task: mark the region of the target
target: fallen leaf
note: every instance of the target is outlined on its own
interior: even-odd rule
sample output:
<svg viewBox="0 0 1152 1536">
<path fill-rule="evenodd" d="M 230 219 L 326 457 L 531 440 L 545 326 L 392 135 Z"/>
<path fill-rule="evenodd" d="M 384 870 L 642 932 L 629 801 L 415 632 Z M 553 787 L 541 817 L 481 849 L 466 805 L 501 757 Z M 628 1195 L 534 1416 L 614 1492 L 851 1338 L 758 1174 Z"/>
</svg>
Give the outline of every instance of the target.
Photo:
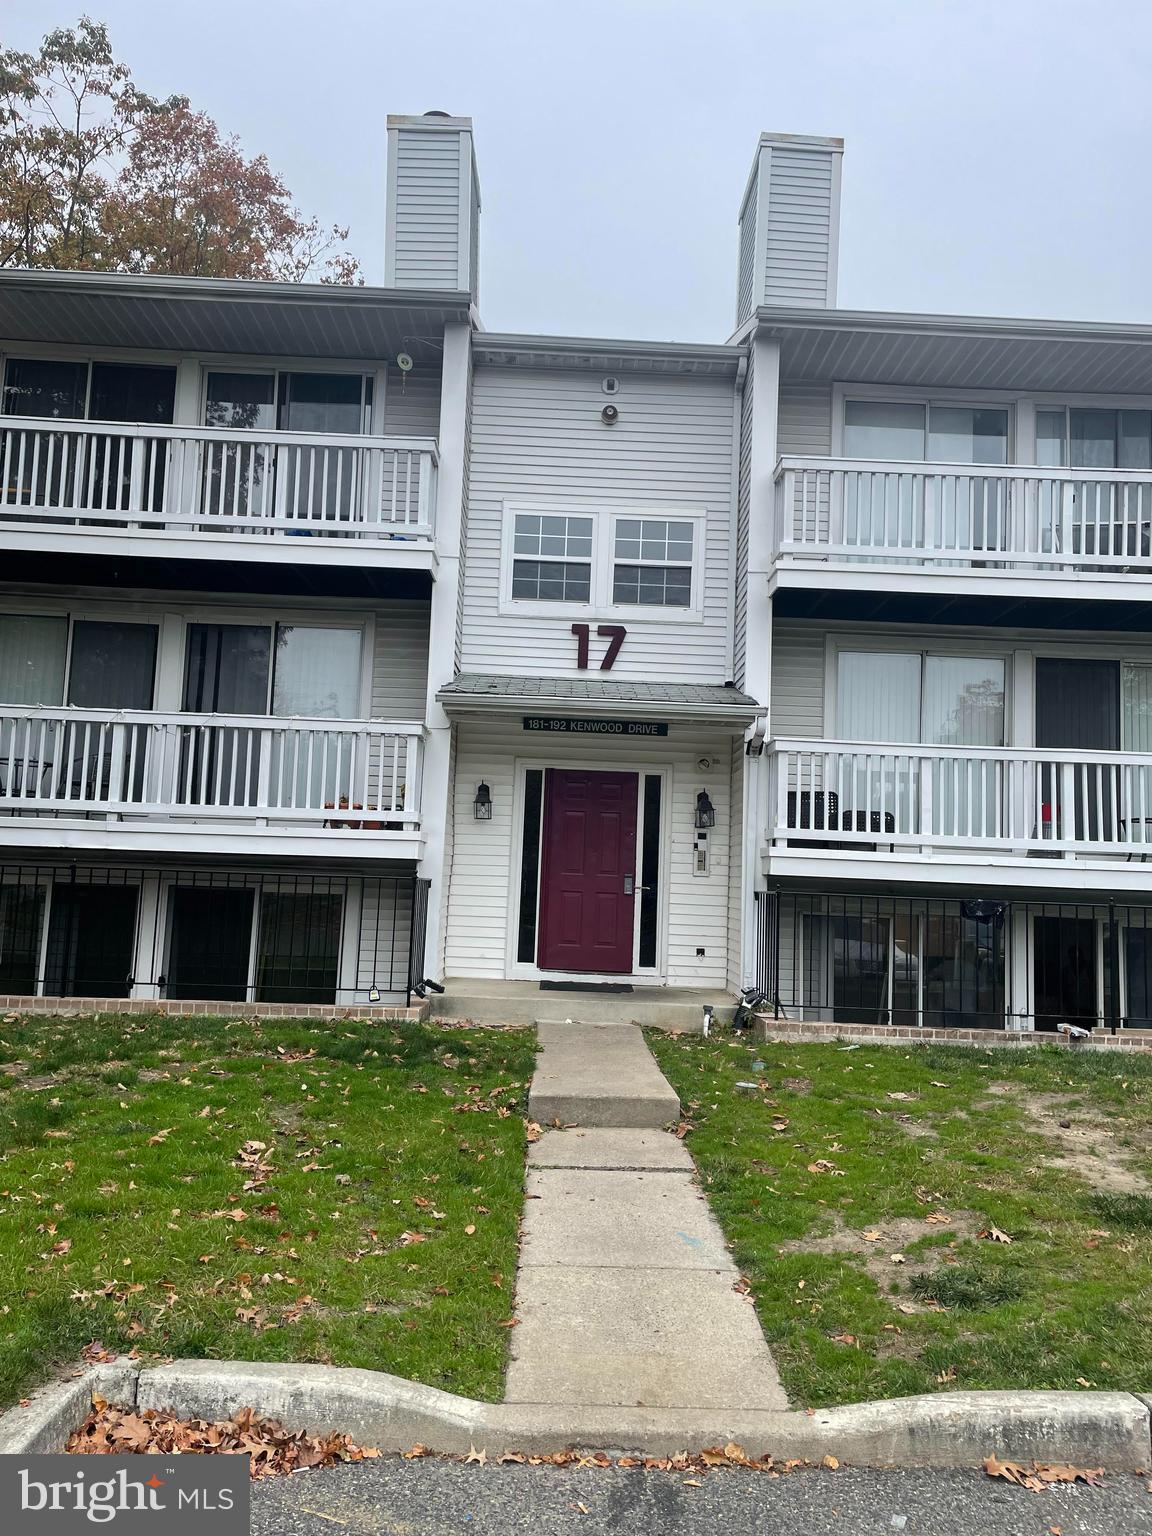
<svg viewBox="0 0 1152 1536">
<path fill-rule="evenodd" d="M 839 1460 L 834 1456 L 830 1454 L 826 1454 L 822 1460 L 822 1465 L 831 1470 L 837 1470 L 840 1466 Z"/>
<path fill-rule="evenodd" d="M 986 1239 L 1003 1244 L 1010 1244 L 1014 1239 L 994 1225 L 990 1225 L 978 1233 L 979 1238 Z"/>
<path fill-rule="evenodd" d="M 486 1451 L 482 1449 L 478 1451 L 474 1445 L 470 1445 L 470 1450 L 465 1459 L 465 1464 L 476 1464 L 481 1466 L 486 1465 L 487 1461 Z"/>
</svg>

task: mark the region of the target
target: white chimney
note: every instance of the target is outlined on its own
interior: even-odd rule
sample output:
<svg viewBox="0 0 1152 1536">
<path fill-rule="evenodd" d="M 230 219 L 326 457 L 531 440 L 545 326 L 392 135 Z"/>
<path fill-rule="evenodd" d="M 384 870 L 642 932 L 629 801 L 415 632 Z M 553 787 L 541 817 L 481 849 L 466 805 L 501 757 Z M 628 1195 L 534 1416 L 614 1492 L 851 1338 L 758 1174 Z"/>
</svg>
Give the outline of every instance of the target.
<svg viewBox="0 0 1152 1536">
<path fill-rule="evenodd" d="M 421 116 L 388 116 L 388 171 L 385 254 L 385 287 L 466 292 L 477 299 L 480 195 L 474 154 L 471 118 L 431 112 Z"/>
<path fill-rule="evenodd" d="M 843 139 L 762 133 L 740 215 L 737 327 L 742 326 L 759 306 L 835 307 Z"/>
</svg>

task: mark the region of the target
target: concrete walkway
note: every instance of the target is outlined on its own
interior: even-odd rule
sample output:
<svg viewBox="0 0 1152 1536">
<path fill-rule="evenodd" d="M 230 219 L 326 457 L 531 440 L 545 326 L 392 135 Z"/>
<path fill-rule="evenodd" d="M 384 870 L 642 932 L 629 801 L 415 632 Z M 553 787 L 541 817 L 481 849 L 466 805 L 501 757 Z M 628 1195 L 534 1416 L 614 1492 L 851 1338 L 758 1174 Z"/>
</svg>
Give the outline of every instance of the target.
<svg viewBox="0 0 1152 1536">
<path fill-rule="evenodd" d="M 734 1289 L 738 1277 L 721 1233 L 694 1179 L 694 1165 L 681 1140 L 659 1128 L 679 1117 L 679 1102 L 634 1025 L 540 1025 L 542 1051 L 529 1099 L 531 1116 L 546 1126 L 559 1119 L 565 1129 L 549 1129 L 530 1150 L 527 1195 L 515 1299 L 520 1324 L 513 1333 L 506 1402 L 580 1405 L 768 1409 L 785 1408 L 786 1400 L 751 1303 Z"/>
</svg>

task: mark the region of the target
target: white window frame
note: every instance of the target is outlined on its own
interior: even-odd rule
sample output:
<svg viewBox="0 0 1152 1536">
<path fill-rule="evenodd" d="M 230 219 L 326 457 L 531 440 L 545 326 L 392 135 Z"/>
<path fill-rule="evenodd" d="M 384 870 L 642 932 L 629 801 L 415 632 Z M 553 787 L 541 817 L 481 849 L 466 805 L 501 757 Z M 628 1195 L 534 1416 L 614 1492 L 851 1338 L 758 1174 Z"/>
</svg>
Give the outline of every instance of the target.
<svg viewBox="0 0 1152 1536">
<path fill-rule="evenodd" d="M 993 659 L 1001 661 L 1004 668 L 1004 748 L 1022 745 L 1013 741 L 1016 677 L 1015 648 L 1005 643 L 975 643 L 971 637 L 919 639 L 914 636 L 833 634 L 825 638 L 825 699 L 824 728 L 826 740 L 836 740 L 840 678 L 840 656 L 842 652 L 882 654 L 917 654 L 921 659 L 919 720 L 921 739 L 923 735 L 923 691 L 924 661 L 931 656 Z M 878 743 L 882 745 L 926 745 L 922 741 L 911 743 Z"/>
<path fill-rule="evenodd" d="M 67 624 L 67 646 L 62 697 L 67 698 L 71 674 L 74 622 L 78 620 L 155 624 L 159 630 L 151 710 L 160 713 L 185 713 L 182 704 L 188 630 L 190 624 L 233 624 L 262 626 L 272 629 L 272 650 L 265 711 L 270 722 L 304 717 L 276 716 L 271 713 L 274 678 L 275 633 L 278 626 L 354 629 L 361 634 L 357 721 L 388 720 L 396 717 L 372 715 L 377 628 L 373 614 L 362 611 L 247 607 L 225 608 L 193 603 L 178 612 L 165 604 L 79 603 L 65 599 L 41 599 L 25 603 L 13 596 L 0 603 L 0 614 L 8 618 L 25 616 L 63 618 Z M 63 704 L 41 706 L 50 709 L 67 707 Z"/>
<path fill-rule="evenodd" d="M 579 619 L 627 620 L 631 622 L 702 622 L 706 521 L 705 509 L 658 506 L 630 507 L 594 504 L 504 501 L 502 511 L 501 565 L 498 610 L 501 614 L 562 618 L 570 614 Z M 590 600 L 585 603 L 562 600 L 517 599 L 512 597 L 515 521 L 522 514 L 583 517 L 592 519 L 592 538 Z M 621 604 L 612 602 L 616 531 L 619 521 L 688 522 L 692 527 L 691 596 L 688 606 Z M 621 564 L 664 564 L 622 559 Z"/>
<path fill-rule="evenodd" d="M 1008 415 L 1007 465 L 1018 462 L 1016 454 L 1019 445 L 1018 407 L 1022 397 L 1015 392 L 951 389 L 928 390 L 918 387 L 835 383 L 833 387 L 833 455 L 844 458 L 844 440 L 846 404 L 850 399 L 899 404 L 919 404 L 925 406 L 925 459 L 911 462 L 931 463 L 942 462 L 927 458 L 930 408 L 933 404 L 947 406 L 968 406 L 974 409 L 1006 408 Z M 1003 469 L 1007 466 L 982 466 L 989 470 Z"/>
</svg>

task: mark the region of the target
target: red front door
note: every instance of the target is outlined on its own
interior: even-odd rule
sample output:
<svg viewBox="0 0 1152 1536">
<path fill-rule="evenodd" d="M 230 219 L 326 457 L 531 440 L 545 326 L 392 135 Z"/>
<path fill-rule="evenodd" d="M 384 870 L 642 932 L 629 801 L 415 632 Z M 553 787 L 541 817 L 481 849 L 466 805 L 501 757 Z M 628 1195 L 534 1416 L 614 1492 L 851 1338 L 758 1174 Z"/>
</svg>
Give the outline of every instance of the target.
<svg viewBox="0 0 1152 1536">
<path fill-rule="evenodd" d="M 538 963 L 544 969 L 606 973 L 630 973 L 633 967 L 634 886 L 637 830 L 638 774 L 549 769 L 546 773 L 542 844 Z"/>
</svg>

